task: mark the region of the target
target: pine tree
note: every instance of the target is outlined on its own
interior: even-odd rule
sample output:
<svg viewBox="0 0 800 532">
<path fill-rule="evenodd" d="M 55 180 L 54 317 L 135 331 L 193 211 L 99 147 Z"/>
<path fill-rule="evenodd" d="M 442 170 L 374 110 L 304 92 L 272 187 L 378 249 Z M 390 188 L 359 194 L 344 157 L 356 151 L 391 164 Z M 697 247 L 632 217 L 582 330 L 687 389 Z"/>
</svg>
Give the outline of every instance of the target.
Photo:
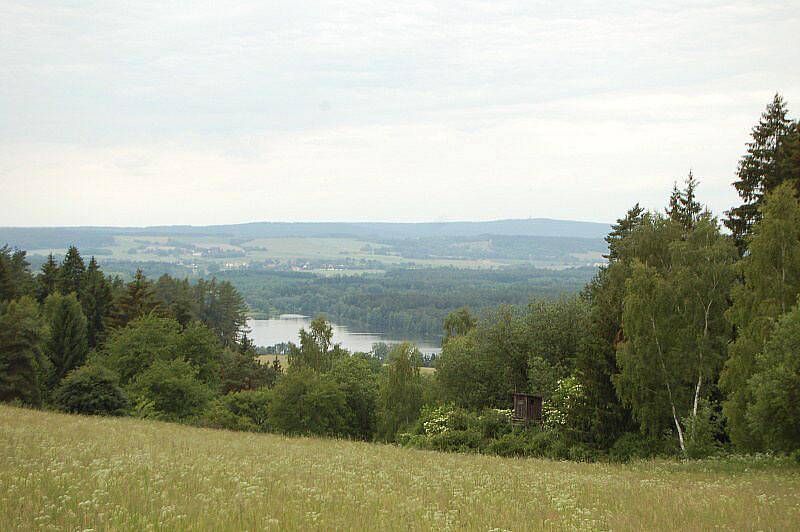
<svg viewBox="0 0 800 532">
<path fill-rule="evenodd" d="M 625 217 L 617 220 L 616 224 L 612 225 L 612 230 L 605 239 L 608 244 L 609 252 L 605 257 L 610 261 L 614 261 L 618 259 L 620 254 L 618 247 L 621 241 L 637 227 L 642 224 L 644 217 L 644 209 L 637 203 L 633 208 L 629 209 Z"/>
<path fill-rule="evenodd" d="M 37 303 L 31 298 L 26 296 L 0 307 L 0 402 L 18 400 L 26 404 L 37 406 L 41 405 L 41 395 L 40 382 L 46 363 L 42 353 L 42 346 L 44 334 L 44 325 L 39 314 Z"/>
<path fill-rule="evenodd" d="M 46 261 L 42 266 L 41 271 L 37 278 L 37 299 L 41 304 L 50 295 L 57 292 L 59 283 L 59 268 L 52 252 L 48 257 Z"/>
<path fill-rule="evenodd" d="M 69 294 L 73 292 L 80 298 L 86 268 L 78 250 L 75 246 L 70 246 L 59 270 L 59 291 L 63 294 Z"/>
<path fill-rule="evenodd" d="M 738 179 L 733 184 L 744 203 L 727 211 L 728 218 L 723 222 L 731 231 L 741 251 L 743 251 L 754 223 L 760 218 L 759 209 L 765 194 L 779 185 L 783 180 L 780 174 L 780 166 L 775 162 L 783 139 L 790 130 L 791 123 L 787 116 L 787 107 L 782 97 L 776 93 L 772 102 L 768 105 L 759 122 L 752 130 L 752 141 L 747 144 L 747 154 L 740 160 L 737 172 Z"/>
<path fill-rule="evenodd" d="M 29 264 L 26 258 L 26 252 L 15 248 L 11 248 L 7 245 L 3 245 L 0 249 L 0 301 L 15 299 L 21 296 L 31 294 L 33 291 L 34 280 L 29 269 Z"/>
<path fill-rule="evenodd" d="M 44 350 L 51 362 L 49 385 L 52 389 L 65 377 L 68 372 L 82 365 L 85 361 L 88 352 L 87 331 L 87 321 L 74 292 L 68 295 L 52 294 L 45 300 L 44 311 L 49 327 L 50 333 Z"/>
<path fill-rule="evenodd" d="M 154 290 L 151 282 L 145 277 L 140 269 L 137 269 L 134 279 L 127 286 L 125 290 L 122 294 L 111 317 L 110 323 L 112 327 L 123 327 L 136 318 L 149 314 L 152 312 L 160 310 L 160 305 L 154 294 Z"/>
<path fill-rule="evenodd" d="M 113 294 L 111 285 L 97 265 L 95 258 L 91 257 L 87 270 L 82 291 L 83 295 L 81 301 L 83 311 L 87 319 L 87 328 L 88 344 L 90 348 L 94 348 L 104 336 L 106 322 L 109 318 L 113 309 Z"/>
<path fill-rule="evenodd" d="M 675 182 L 669 199 L 668 206 L 665 211 L 669 218 L 683 226 L 686 231 L 690 231 L 699 220 L 703 212 L 703 206 L 696 200 L 696 191 L 698 183 L 690 169 L 688 176 L 685 181 L 685 188 L 680 190 Z"/>
</svg>

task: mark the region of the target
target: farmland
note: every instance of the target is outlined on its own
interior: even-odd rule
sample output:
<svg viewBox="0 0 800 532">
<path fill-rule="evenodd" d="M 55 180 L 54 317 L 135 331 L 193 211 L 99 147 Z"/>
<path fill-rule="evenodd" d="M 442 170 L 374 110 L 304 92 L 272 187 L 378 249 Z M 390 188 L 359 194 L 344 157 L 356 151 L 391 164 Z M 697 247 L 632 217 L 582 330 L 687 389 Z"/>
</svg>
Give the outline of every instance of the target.
<svg viewBox="0 0 800 532">
<path fill-rule="evenodd" d="M 427 452 L 367 443 L 217 431 L 134 419 L 78 417 L 0 406 L 0 529 L 7 530 L 126 530 L 395 529 L 468 529 L 472 530 L 589 529 L 639 530 L 656 529 L 790 530 L 800 521 L 800 475 L 795 467 L 764 458 L 710 460 L 693 462 L 649 461 L 625 465 L 574 463 Z"/>
</svg>

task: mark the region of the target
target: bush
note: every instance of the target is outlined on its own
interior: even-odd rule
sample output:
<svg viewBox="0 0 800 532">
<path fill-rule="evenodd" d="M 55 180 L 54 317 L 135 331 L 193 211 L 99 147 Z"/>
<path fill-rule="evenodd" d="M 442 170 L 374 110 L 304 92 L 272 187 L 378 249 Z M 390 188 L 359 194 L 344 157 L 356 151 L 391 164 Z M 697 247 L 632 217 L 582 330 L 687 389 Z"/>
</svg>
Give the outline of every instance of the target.
<svg viewBox="0 0 800 532">
<path fill-rule="evenodd" d="M 269 420 L 269 406 L 271 398 L 271 391 L 265 388 L 257 390 L 247 390 L 228 394 L 215 400 L 204 414 L 203 419 L 204 425 L 216 428 L 255 432 L 266 432 L 270 429 Z"/>
<path fill-rule="evenodd" d="M 674 455 L 676 451 L 673 437 L 663 437 L 661 438 L 643 435 L 639 433 L 625 433 L 614 444 L 609 452 L 609 456 L 612 460 L 622 462 L 638 459 L 646 459 L 666 455 Z"/>
<path fill-rule="evenodd" d="M 464 430 L 449 430 L 427 437 L 426 448 L 439 451 L 458 452 L 481 452 L 485 446 L 484 440 L 481 434 L 475 429 L 468 429 Z"/>
<path fill-rule="evenodd" d="M 293 370 L 278 380 L 272 391 L 272 399 L 269 406 L 269 423 L 274 429 L 287 434 L 310 434 L 334 436 L 343 436 L 347 435 L 353 413 L 348 406 L 346 397 L 339 385 L 326 375 L 318 373 L 308 368 L 291 369 Z"/>
<path fill-rule="evenodd" d="M 500 438 L 490 441 L 486 449 L 488 453 L 506 457 L 519 456 L 526 456 L 528 452 L 528 442 L 524 433 L 516 432 L 512 432 L 502 435 Z"/>
<path fill-rule="evenodd" d="M 147 369 L 137 376 L 130 388 L 133 396 L 137 398 L 137 406 L 136 410 L 142 417 L 157 417 L 168 420 L 179 421 L 188 420 L 201 414 L 211 399 L 213 394 L 209 388 L 197 378 L 198 371 L 193 365 L 181 358 L 169 361 L 157 360 Z"/>
<path fill-rule="evenodd" d="M 101 366 L 92 364 L 83 366 L 68 373 L 54 394 L 53 401 L 60 408 L 66 412 L 95 415 L 123 415 L 127 406 L 127 400 L 119 384 L 119 378 L 114 372 Z"/>
</svg>

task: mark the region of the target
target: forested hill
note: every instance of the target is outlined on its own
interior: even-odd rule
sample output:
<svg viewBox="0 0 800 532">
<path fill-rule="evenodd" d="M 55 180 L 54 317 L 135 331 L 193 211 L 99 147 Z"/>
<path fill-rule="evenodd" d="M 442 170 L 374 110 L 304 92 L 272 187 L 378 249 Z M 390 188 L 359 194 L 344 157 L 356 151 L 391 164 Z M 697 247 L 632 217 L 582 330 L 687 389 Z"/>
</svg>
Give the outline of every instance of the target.
<svg viewBox="0 0 800 532">
<path fill-rule="evenodd" d="M 193 236 L 220 236 L 243 239 L 278 237 L 340 237 L 382 239 L 394 239 L 440 237 L 465 237 L 485 235 L 513 236 L 562 237 L 600 239 L 608 233 L 610 225 L 601 223 L 537 218 L 474 222 L 428 222 L 424 223 L 338 222 L 262 222 L 226 225 L 129 227 L 118 228 L 106 227 L 36 227 L 32 228 L 16 227 L 0 227 L 0 242 L 27 249 L 46 248 L 59 248 L 74 244 L 81 246 L 100 246 L 109 245 L 115 236 L 128 235 Z"/>
</svg>

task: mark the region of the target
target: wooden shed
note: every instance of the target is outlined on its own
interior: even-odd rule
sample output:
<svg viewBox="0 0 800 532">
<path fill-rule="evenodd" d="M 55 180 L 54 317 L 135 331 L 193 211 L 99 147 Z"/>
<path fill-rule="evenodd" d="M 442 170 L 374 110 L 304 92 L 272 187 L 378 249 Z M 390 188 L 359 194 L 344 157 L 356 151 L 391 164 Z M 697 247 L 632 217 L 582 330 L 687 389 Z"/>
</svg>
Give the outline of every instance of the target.
<svg viewBox="0 0 800 532">
<path fill-rule="evenodd" d="M 524 393 L 513 393 L 513 421 L 526 423 L 533 422 L 540 422 L 542 419 L 542 397 L 540 396 Z"/>
</svg>

